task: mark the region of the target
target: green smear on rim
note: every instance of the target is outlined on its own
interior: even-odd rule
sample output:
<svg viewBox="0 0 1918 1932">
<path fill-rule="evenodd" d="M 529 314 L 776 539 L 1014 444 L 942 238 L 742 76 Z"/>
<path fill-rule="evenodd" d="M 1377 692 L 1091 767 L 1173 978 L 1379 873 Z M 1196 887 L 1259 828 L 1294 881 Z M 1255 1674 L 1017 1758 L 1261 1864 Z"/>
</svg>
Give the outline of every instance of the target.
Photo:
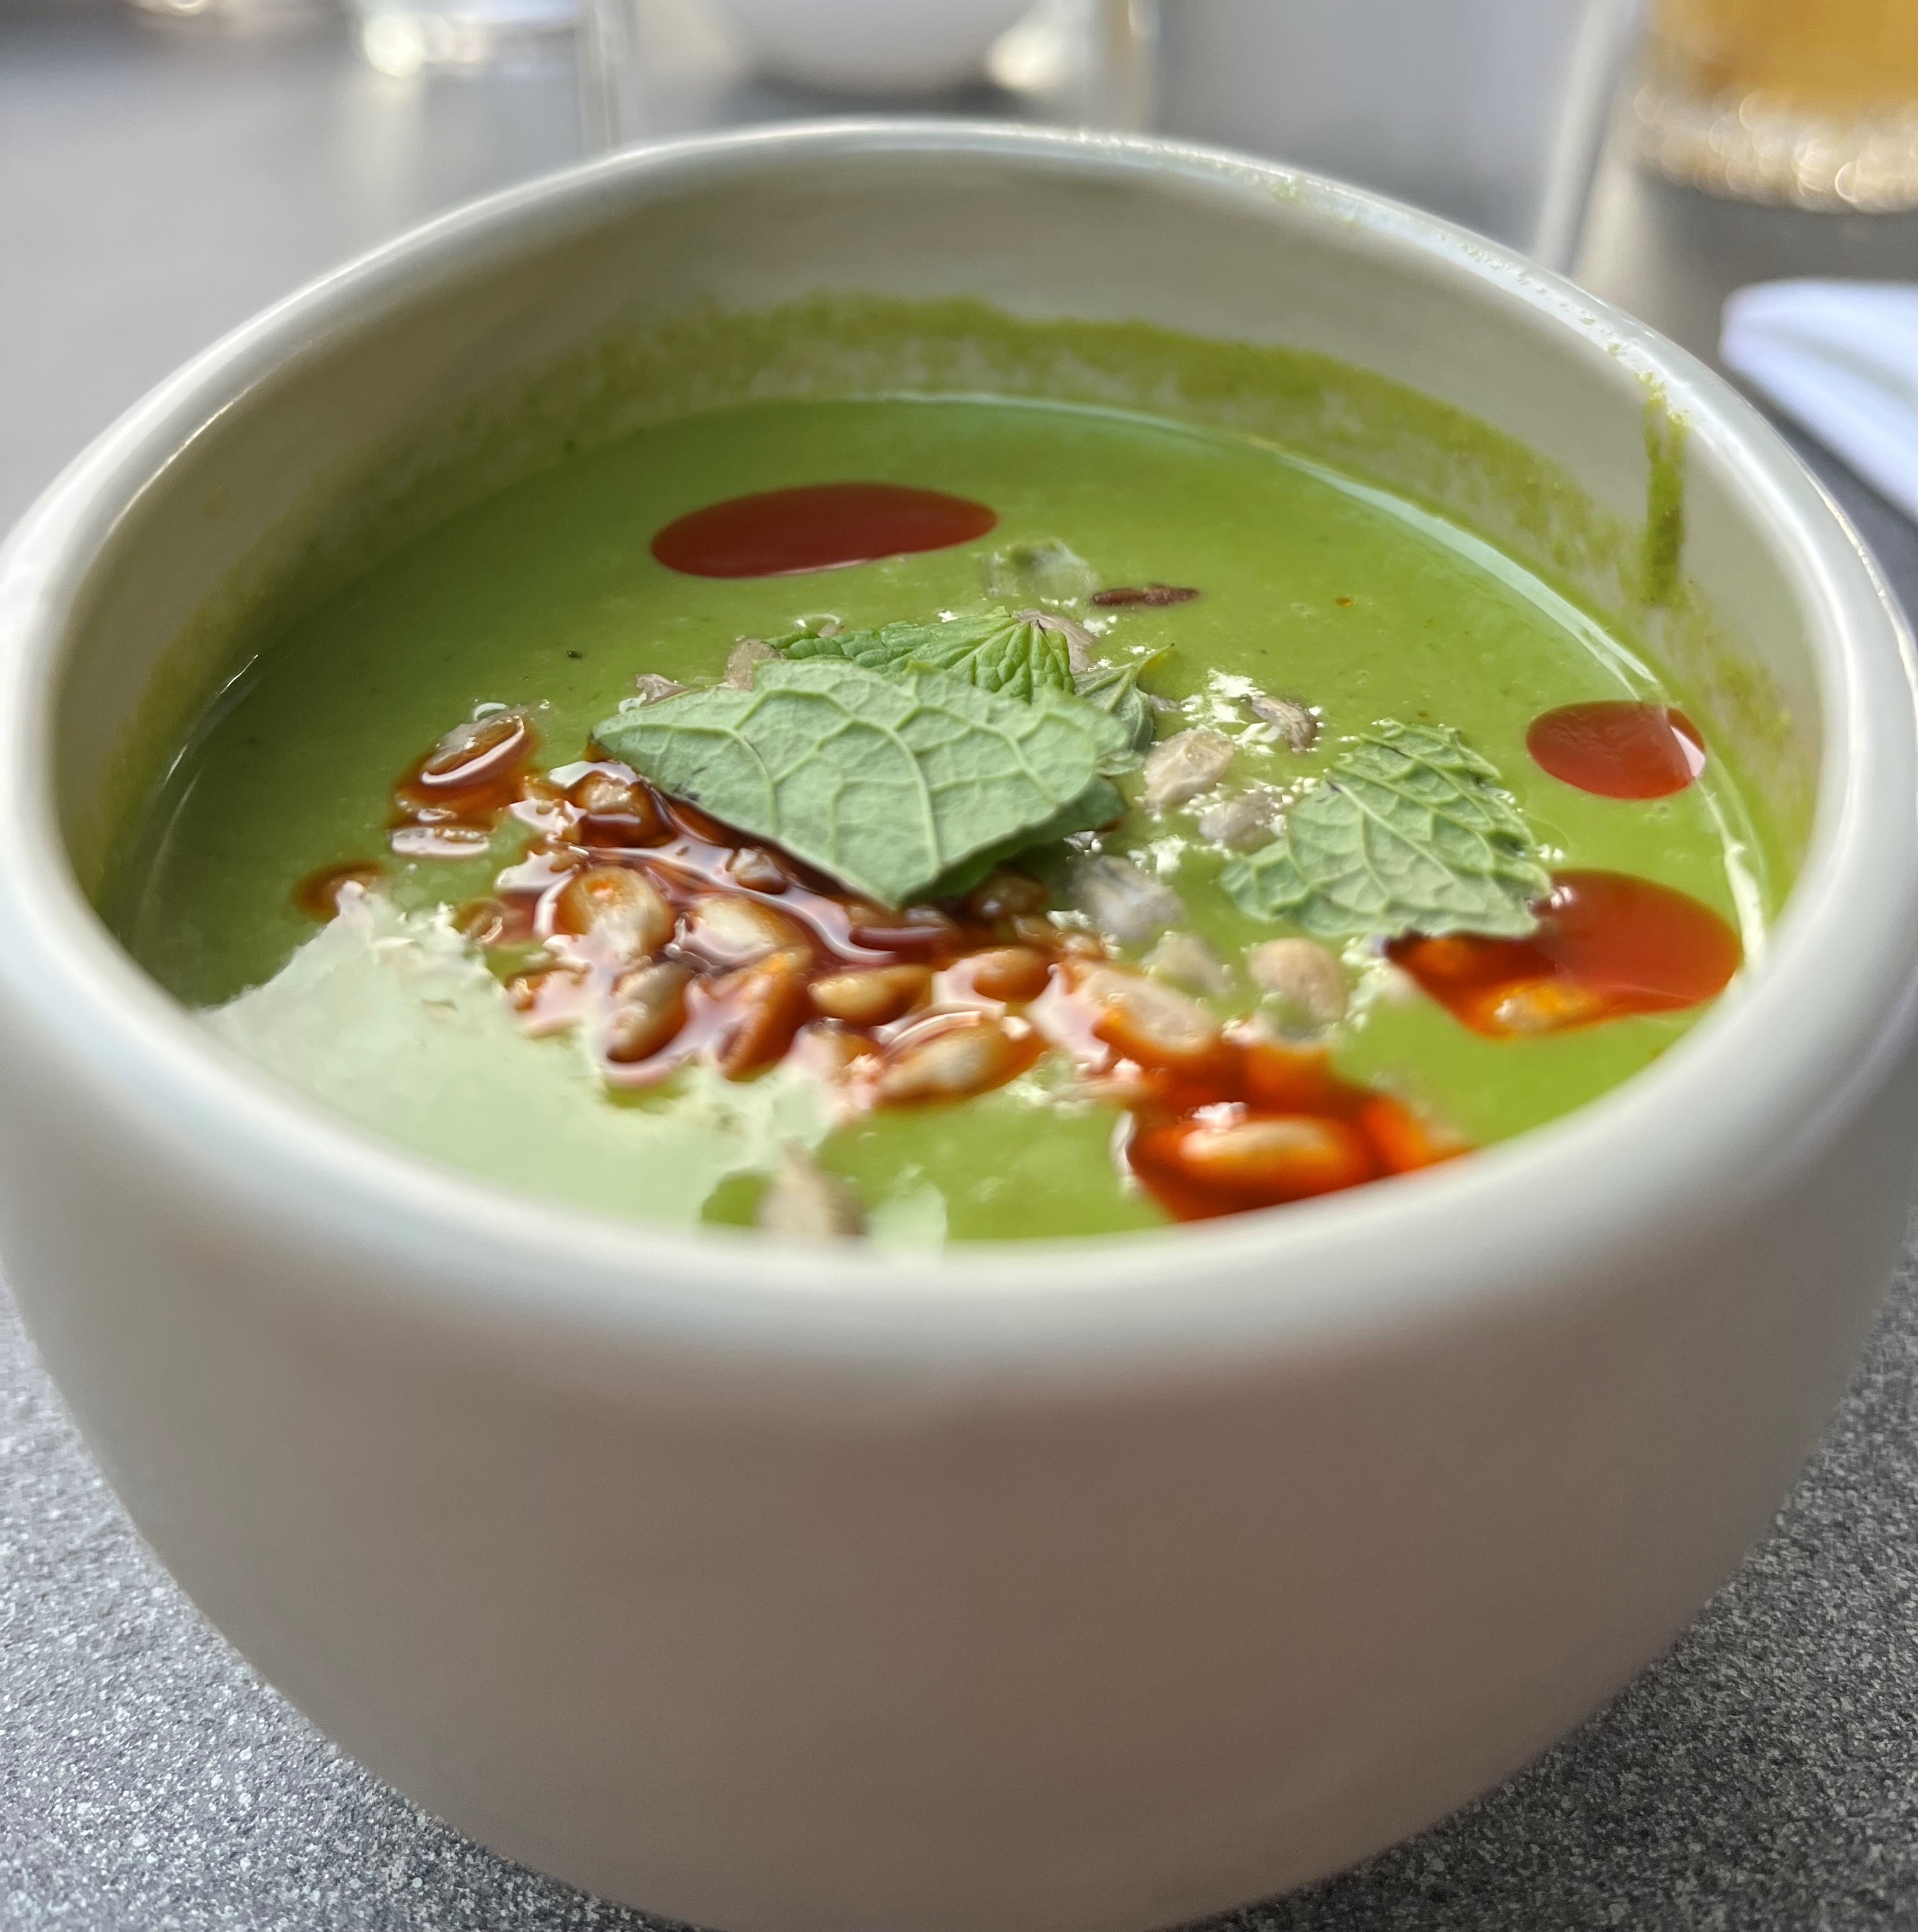
<svg viewBox="0 0 1918 1932">
<path fill-rule="evenodd" d="M 1686 526 L 1685 507 L 1688 423 L 1670 410 L 1661 385 L 1651 384 L 1644 410 L 1645 446 L 1648 464 L 1646 514 L 1643 544 L 1642 598 L 1649 606 L 1670 604 L 1678 592 Z"/>
</svg>

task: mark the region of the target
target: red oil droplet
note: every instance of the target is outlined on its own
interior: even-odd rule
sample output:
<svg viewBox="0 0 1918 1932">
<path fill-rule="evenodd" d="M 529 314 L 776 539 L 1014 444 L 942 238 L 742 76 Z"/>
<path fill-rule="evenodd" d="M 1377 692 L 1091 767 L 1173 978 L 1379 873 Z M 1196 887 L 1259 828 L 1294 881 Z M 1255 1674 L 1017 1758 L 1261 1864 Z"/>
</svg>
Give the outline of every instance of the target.
<svg viewBox="0 0 1918 1932">
<path fill-rule="evenodd" d="M 1527 732 L 1527 748 L 1535 762 L 1550 775 L 1589 794 L 1618 799 L 1650 800 L 1684 790 L 1704 767 L 1706 756 L 1700 734 L 1683 712 L 1671 707 L 1631 700 L 1604 700 L 1570 705 L 1544 713 L 1535 720 Z"/>
<path fill-rule="evenodd" d="M 1742 947 L 1735 932 L 1719 914 L 1682 891 L 1631 875 L 1596 869 L 1559 872 L 1535 944 L 1565 975 L 1616 999 L 1637 1001 L 1636 1011 L 1678 1010 L 1704 1003 L 1722 991 L 1742 963 Z"/>
<path fill-rule="evenodd" d="M 815 484 L 742 496 L 705 506 L 669 524 L 654 536 L 650 550 L 658 562 L 683 574 L 713 578 L 751 578 L 814 572 L 954 546 L 980 538 L 996 527 L 997 513 L 985 505 L 937 491 L 884 482 L 839 482 Z"/>
<path fill-rule="evenodd" d="M 1685 893 L 1647 880 L 1611 872 L 1588 870 L 1559 873 L 1535 937 L 1522 941 L 1463 937 L 1401 940 L 1391 954 L 1427 992 L 1475 1031 L 1504 1039 L 1565 1030 L 1628 1014 L 1680 1010 L 1705 1003 L 1723 991 L 1742 961 L 1737 934 L 1717 913 Z"/>
</svg>

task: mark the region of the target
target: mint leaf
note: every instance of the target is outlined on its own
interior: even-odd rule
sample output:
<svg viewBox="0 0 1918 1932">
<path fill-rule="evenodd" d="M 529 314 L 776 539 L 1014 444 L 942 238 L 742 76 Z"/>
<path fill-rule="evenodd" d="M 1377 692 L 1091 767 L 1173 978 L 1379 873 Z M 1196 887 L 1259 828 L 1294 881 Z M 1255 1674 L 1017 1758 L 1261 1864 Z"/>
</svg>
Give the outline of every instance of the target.
<svg viewBox="0 0 1918 1932">
<path fill-rule="evenodd" d="M 1049 622 L 1035 613 L 1010 614 L 996 606 L 988 611 L 930 623 L 897 622 L 875 630 L 842 632 L 830 636 L 804 634 L 774 640 L 781 653 L 794 662 L 837 658 L 872 670 L 891 673 L 917 667 L 947 671 L 983 689 L 1028 700 L 1045 688 L 1070 694 L 1074 688 L 1068 641 L 1055 620 Z"/>
<path fill-rule="evenodd" d="M 1151 748 L 1157 734 L 1152 704 L 1137 686 L 1140 675 L 1170 654 L 1169 647 L 1118 666 L 1100 665 L 1077 674 L 1074 683 L 1079 698 L 1114 718 L 1126 734 L 1129 754 L 1139 754 Z"/>
<path fill-rule="evenodd" d="M 968 862 L 1017 849 L 1063 824 L 1076 830 L 1115 815 L 1095 780 L 1122 743 L 1119 727 L 1091 707 L 1044 687 L 1027 704 L 943 672 L 911 668 L 888 676 L 847 662 L 764 664 L 749 692 L 719 688 L 689 694 L 607 719 L 594 734 L 600 745 L 665 790 L 752 836 L 769 839 L 854 890 L 893 906 L 919 896 Z"/>
<path fill-rule="evenodd" d="M 948 870 L 924 896 L 938 899 L 963 894 L 987 877 L 995 868 L 1031 848 L 1054 842 L 1076 832 L 1097 829 L 1121 818 L 1127 808 L 1125 799 L 1106 778 L 1100 777 L 1043 825 L 1031 827 Z"/>
<path fill-rule="evenodd" d="M 1254 916 L 1289 922 L 1317 939 L 1465 934 L 1522 938 L 1538 925 L 1530 904 L 1550 890 L 1550 879 L 1535 858 L 1530 830 L 1499 783 L 1499 773 L 1448 727 L 1414 728 L 1388 721 L 1333 763 L 1324 781 L 1288 810 L 1274 842 L 1227 866 L 1222 880 L 1240 908 Z"/>
</svg>

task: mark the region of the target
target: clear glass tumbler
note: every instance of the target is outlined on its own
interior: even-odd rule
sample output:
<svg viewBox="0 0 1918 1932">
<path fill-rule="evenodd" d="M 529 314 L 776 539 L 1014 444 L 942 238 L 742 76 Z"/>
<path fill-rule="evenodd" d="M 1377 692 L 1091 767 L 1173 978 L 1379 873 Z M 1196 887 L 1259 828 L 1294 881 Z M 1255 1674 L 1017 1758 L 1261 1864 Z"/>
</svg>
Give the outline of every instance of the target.
<svg viewBox="0 0 1918 1932">
<path fill-rule="evenodd" d="M 941 88 L 911 88 L 891 94 L 830 82 L 825 60 L 809 86 L 766 64 L 740 26 L 746 9 L 720 0 L 583 0 L 581 68 L 583 118 L 588 147 L 596 152 L 698 129 L 833 112 L 951 113 L 1109 128 L 1142 125 L 1149 98 L 1152 7 L 1149 0 L 1034 0 L 1027 14 L 991 46 L 976 76 Z M 934 9 L 937 0 L 892 0 L 902 16 Z M 801 0 L 793 0 L 795 18 L 809 11 Z"/>
<path fill-rule="evenodd" d="M 333 0 L 128 0 L 128 4 L 142 17 L 169 21 L 209 22 L 229 32 L 248 34 L 300 30 L 335 10 Z"/>
<path fill-rule="evenodd" d="M 579 0 L 353 0 L 362 51 L 368 63 L 382 73 L 404 78 L 429 69 L 471 69 L 557 56 L 569 51 L 579 21 Z"/>
<path fill-rule="evenodd" d="M 1552 267 L 1565 268 L 1574 256 L 1618 77 L 1637 35 L 1637 0 L 1163 0 L 1157 30 L 1158 123 L 1171 133 L 1268 154 L 1400 197 L 1517 246 Z"/>
<path fill-rule="evenodd" d="M 1728 196 L 1815 208 L 1883 212 L 1918 208 L 1918 0 L 1657 0 L 1637 110 L 1640 155 L 1667 175 Z"/>
</svg>

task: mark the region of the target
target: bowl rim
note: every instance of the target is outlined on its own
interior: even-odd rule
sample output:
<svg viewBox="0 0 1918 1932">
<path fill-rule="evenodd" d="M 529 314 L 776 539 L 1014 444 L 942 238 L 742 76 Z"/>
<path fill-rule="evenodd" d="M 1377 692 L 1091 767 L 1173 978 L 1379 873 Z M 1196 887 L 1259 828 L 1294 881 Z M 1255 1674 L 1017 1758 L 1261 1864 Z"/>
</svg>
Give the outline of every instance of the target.
<svg viewBox="0 0 1918 1932">
<path fill-rule="evenodd" d="M 1486 238 L 1383 198 L 1277 164 L 1157 138 L 956 122 L 860 118 L 734 131 L 629 149 L 467 204 L 317 278 L 203 351 L 104 431 L 31 507 L 0 554 L 0 815 L 15 829 L 0 851 L 0 993 L 68 1077 L 241 1222 L 293 1232 L 371 1270 L 375 1298 L 404 1298 L 419 1312 L 592 1342 L 677 1341 L 702 1350 L 947 1364 L 971 1355 L 1064 1370 L 1241 1355 L 1247 1347 L 1348 1346 L 1404 1323 L 1547 1298 L 1606 1258 L 1623 1280 L 1633 1254 L 1686 1238 L 1800 1168 L 1883 1082 L 1918 1018 L 1907 962 L 1918 941 L 1918 672 L 1910 635 L 1870 556 L 1829 498 L 1759 413 L 1701 364 L 1628 316 Z M 1190 1227 L 1085 1238 L 965 1244 L 926 1256 L 770 1241 L 749 1231 L 663 1228 L 493 1186 L 339 1119 L 220 1045 L 119 947 L 74 880 L 53 812 L 53 719 L 62 641 L 100 547 L 186 441 L 291 353 L 403 307 L 450 267 L 510 257 L 521 238 L 617 218 L 633 198 L 725 176 L 902 152 L 1119 176 L 1142 173 L 1200 192 L 1250 194 L 1275 222 L 1307 223 L 1429 276 L 1463 277 L 1664 387 L 1698 448 L 1736 457 L 1746 507 L 1792 574 L 1808 614 L 1824 718 L 1813 836 L 1763 962 L 1668 1055 L 1595 1101 L 1455 1166 L 1318 1200 Z"/>
</svg>

